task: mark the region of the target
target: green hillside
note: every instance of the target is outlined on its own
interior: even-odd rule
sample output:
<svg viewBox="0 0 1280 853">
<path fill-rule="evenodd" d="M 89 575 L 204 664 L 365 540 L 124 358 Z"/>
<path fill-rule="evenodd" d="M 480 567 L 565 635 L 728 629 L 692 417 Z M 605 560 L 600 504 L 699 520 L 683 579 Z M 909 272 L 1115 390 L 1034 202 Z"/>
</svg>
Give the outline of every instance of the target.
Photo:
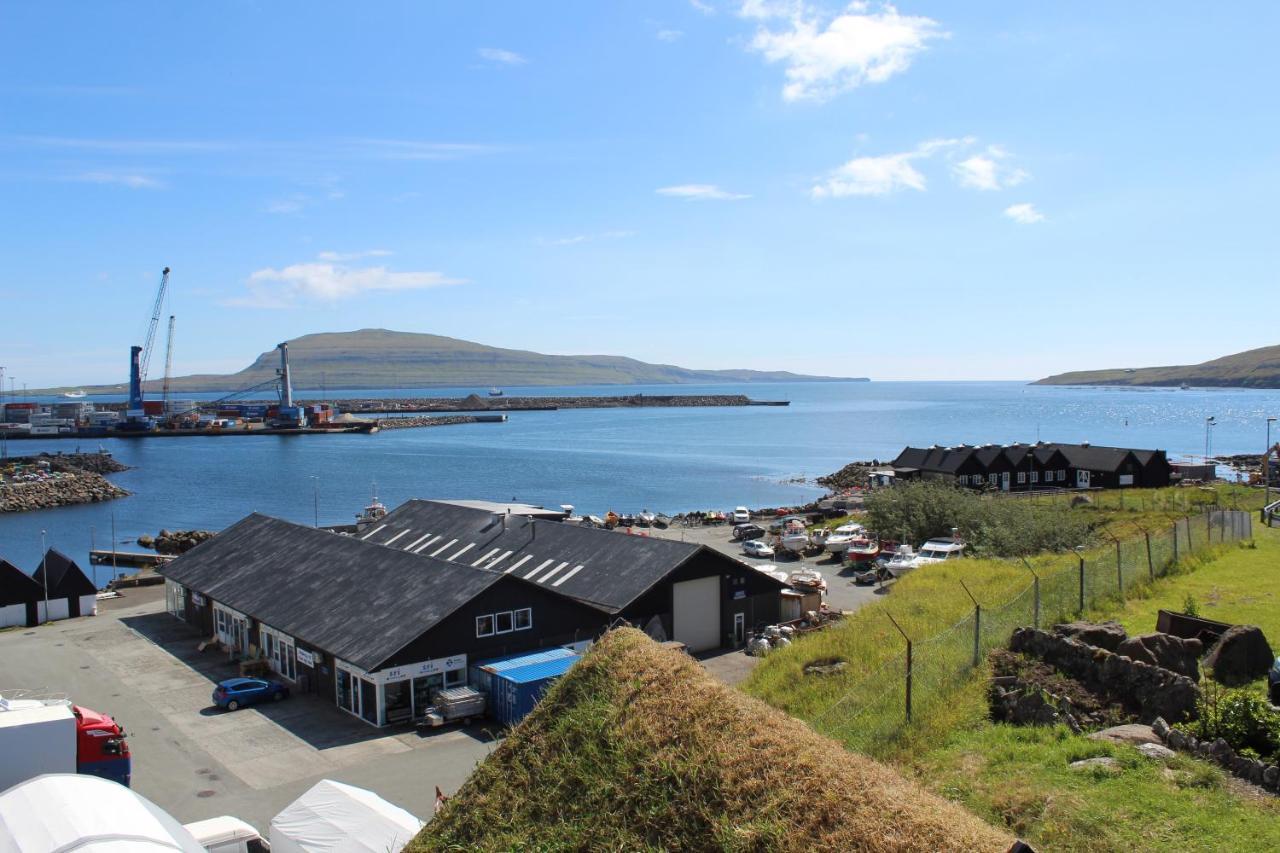
<svg viewBox="0 0 1280 853">
<path fill-rule="evenodd" d="M 361 331 L 311 334 L 289 341 L 291 369 L 295 388 L 410 388 L 440 386 L 543 386 L 597 384 L 611 385 L 832 380 L 836 378 L 807 376 L 782 371 L 724 370 L 695 370 L 669 365 L 650 364 L 626 357 L 600 355 L 564 356 L 498 348 L 437 335 L 366 329 Z M 198 375 L 175 377 L 170 387 L 177 392 L 233 391 L 273 379 L 280 359 L 275 348 L 263 353 L 247 368 L 231 375 Z M 89 393 L 123 393 L 128 388 L 124 385 L 83 386 Z M 146 383 L 147 391 L 160 390 L 161 381 L 153 378 Z"/>
<path fill-rule="evenodd" d="M 1260 348 L 1208 361 L 1198 365 L 1077 371 L 1059 374 L 1041 379 L 1033 384 L 1052 385 L 1179 386 L 1184 384 L 1195 387 L 1233 387 L 1280 388 L 1280 345 Z"/>
<path fill-rule="evenodd" d="M 1014 839 L 892 770 L 819 735 L 803 723 L 715 681 L 689 655 L 660 646 L 635 629 L 624 628 L 608 633 L 570 670 L 482 764 L 404 853 L 452 850 L 891 851 L 1006 851 Z"/>
</svg>

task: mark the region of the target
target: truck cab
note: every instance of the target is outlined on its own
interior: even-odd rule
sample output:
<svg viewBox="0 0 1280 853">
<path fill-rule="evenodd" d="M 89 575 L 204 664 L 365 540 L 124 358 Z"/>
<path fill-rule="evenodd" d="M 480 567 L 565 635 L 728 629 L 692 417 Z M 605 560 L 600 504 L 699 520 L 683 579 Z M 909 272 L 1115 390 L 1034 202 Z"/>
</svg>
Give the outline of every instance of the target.
<svg viewBox="0 0 1280 853">
<path fill-rule="evenodd" d="M 129 787 L 131 782 L 131 754 L 124 730 L 111 716 L 72 704 L 72 712 L 76 719 L 77 772 L 107 779 Z"/>
</svg>

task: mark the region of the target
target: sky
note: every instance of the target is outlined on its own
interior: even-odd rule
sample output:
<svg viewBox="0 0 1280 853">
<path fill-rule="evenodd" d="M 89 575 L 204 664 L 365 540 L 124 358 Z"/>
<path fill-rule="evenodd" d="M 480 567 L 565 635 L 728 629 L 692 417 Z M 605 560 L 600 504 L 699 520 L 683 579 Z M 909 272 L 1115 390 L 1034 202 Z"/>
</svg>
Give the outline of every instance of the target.
<svg viewBox="0 0 1280 853">
<path fill-rule="evenodd" d="M 892 379 L 1028 379 L 1072 369 L 1190 363 L 1278 342 L 1267 321 L 1278 265 L 1276 199 L 1280 194 L 1280 52 L 1274 50 L 1280 4 L 1148 2 L 819 3 L 808 0 L 637 0 L 630 2 L 162 2 L 0 2 L 0 364 L 18 387 L 125 381 L 129 345 L 142 342 L 161 268 L 169 266 L 175 373 L 234 372 L 279 342 L 309 333 L 374 328 L 442 334 L 498 346 L 566 354 L 608 353 L 697 368 L 755 368 Z"/>
</svg>

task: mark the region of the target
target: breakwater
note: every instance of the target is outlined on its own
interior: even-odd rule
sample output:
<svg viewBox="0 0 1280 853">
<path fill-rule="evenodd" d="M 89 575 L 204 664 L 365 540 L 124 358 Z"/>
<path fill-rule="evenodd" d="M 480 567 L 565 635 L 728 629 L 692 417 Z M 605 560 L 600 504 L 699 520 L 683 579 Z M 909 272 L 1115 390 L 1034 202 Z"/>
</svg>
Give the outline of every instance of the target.
<svg viewBox="0 0 1280 853">
<path fill-rule="evenodd" d="M 474 394 L 463 398 L 440 398 L 436 397 L 328 400 L 340 410 L 354 413 L 383 414 L 403 412 L 478 412 L 541 411 L 565 409 L 780 406 L 788 405 L 787 401 L 757 401 L 741 394 L 709 395 L 663 395 L 641 394 L 612 396 L 500 397 L 482 397 Z M 304 401 L 304 405 L 316 403 L 321 401 Z"/>
<path fill-rule="evenodd" d="M 111 483 L 101 475 L 125 470 L 129 467 L 121 464 L 105 453 L 83 454 L 47 454 L 11 457 L 0 463 L 0 513 L 20 512 L 69 505 L 97 502 L 127 496 L 129 492 Z"/>
<path fill-rule="evenodd" d="M 487 422 L 502 422 L 506 420 L 506 414 L 496 414 L 493 415 L 404 416 L 381 419 L 377 422 L 380 430 L 387 430 L 428 427 Z"/>
</svg>

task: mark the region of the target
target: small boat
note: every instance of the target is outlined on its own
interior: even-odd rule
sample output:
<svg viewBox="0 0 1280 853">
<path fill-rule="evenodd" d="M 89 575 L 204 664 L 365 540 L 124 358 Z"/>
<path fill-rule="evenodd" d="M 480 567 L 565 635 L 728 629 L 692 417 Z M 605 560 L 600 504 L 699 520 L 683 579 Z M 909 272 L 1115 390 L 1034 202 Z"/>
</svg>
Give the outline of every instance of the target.
<svg viewBox="0 0 1280 853">
<path fill-rule="evenodd" d="M 882 552 L 878 541 L 871 538 L 861 537 L 850 540 L 845 551 L 847 558 L 854 562 L 865 562 L 874 561 Z"/>
<path fill-rule="evenodd" d="M 799 554 L 811 546 L 811 542 L 808 534 L 802 530 L 784 533 L 781 539 L 782 548 Z"/>
<path fill-rule="evenodd" d="M 1180 390 L 1190 390 L 1190 386 L 1187 383 L 1183 383 L 1179 386 Z"/>
<path fill-rule="evenodd" d="M 610 509 L 606 515 L 604 520 L 605 526 L 610 529 L 617 527 L 620 522 L 620 516 Z"/>
<path fill-rule="evenodd" d="M 370 504 L 366 506 L 362 512 L 356 516 L 357 529 L 358 531 L 384 518 L 388 513 L 386 506 L 380 502 L 375 495 L 372 499 Z"/>
<path fill-rule="evenodd" d="M 657 517 L 655 514 L 644 508 L 636 518 L 636 522 L 638 526 L 647 527 L 653 526 L 656 521 Z"/>
<path fill-rule="evenodd" d="M 894 577 L 898 577 L 913 568 L 916 555 L 913 548 L 908 544 L 903 544 L 895 548 L 888 560 L 882 557 L 880 561 L 884 566 Z"/>
<path fill-rule="evenodd" d="M 819 571 L 806 569 L 792 572 L 788 578 L 788 584 L 794 588 L 826 592 L 827 583 Z"/>
<path fill-rule="evenodd" d="M 489 390 L 488 395 L 491 397 L 500 397 L 504 396 L 504 390 L 494 387 Z"/>
<path fill-rule="evenodd" d="M 65 398 L 76 399 L 87 397 L 86 391 L 82 390 L 65 392 L 61 395 Z"/>
<path fill-rule="evenodd" d="M 848 523 L 835 528 L 825 542 L 826 550 L 834 554 L 839 554 L 844 552 L 852 541 L 859 538 L 865 538 L 865 529 L 861 524 L 853 523 Z"/>
</svg>

